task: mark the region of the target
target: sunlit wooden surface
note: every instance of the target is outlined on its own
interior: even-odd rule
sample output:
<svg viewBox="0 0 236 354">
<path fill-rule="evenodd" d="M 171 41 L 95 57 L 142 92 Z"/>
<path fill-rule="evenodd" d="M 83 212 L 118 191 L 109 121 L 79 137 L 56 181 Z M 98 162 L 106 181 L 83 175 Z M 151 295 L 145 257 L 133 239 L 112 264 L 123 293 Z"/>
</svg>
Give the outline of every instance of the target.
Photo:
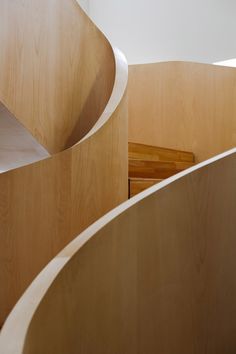
<svg viewBox="0 0 236 354">
<path fill-rule="evenodd" d="M 197 161 L 201 161 L 236 146 L 236 69 L 211 65 L 185 62 L 168 62 L 164 63 L 137 65 L 130 65 L 129 71 L 129 141 L 157 146 L 190 151 L 194 152 Z"/>
</svg>

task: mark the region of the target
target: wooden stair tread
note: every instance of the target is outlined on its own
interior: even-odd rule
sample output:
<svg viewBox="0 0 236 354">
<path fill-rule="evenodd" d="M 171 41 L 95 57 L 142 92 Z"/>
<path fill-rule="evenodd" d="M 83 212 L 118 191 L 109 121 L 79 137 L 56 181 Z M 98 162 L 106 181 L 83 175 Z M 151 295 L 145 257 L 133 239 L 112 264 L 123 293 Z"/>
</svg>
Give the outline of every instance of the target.
<svg viewBox="0 0 236 354">
<path fill-rule="evenodd" d="M 146 178 L 162 179 L 167 178 L 194 165 L 194 164 L 190 162 L 170 161 L 152 161 L 132 159 L 129 159 L 129 177 Z"/>
<path fill-rule="evenodd" d="M 193 166 L 195 158 L 192 152 L 177 150 L 149 145 L 129 142 L 128 146 L 129 156 L 129 198 L 160 182 L 164 179 Z"/>
<path fill-rule="evenodd" d="M 142 178 L 129 178 L 129 196 L 130 198 L 137 194 L 154 185 L 162 181 L 164 179 L 160 179 Z"/>
<path fill-rule="evenodd" d="M 188 162 L 192 162 L 192 164 L 195 160 L 194 154 L 191 152 L 177 150 L 149 145 L 142 144 L 130 142 L 128 144 L 129 158 L 132 159 L 139 159 L 149 161 L 171 161 Z"/>
<path fill-rule="evenodd" d="M 156 181 L 159 182 L 163 180 L 164 179 L 151 178 L 147 178 L 133 177 L 129 177 L 129 180 L 133 182 L 141 182 L 139 183 L 144 182 L 153 182 L 151 181 L 156 182 Z"/>
</svg>

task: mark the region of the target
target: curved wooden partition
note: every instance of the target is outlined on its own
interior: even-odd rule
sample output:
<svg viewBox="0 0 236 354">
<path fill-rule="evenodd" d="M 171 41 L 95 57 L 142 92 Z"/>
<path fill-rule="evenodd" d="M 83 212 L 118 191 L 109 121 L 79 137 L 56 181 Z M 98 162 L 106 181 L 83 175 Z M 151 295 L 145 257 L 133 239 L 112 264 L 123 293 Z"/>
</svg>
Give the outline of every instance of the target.
<svg viewBox="0 0 236 354">
<path fill-rule="evenodd" d="M 111 46 L 104 36 L 94 25 L 80 8 L 75 0 L 30 0 L 18 1 L 0 0 L 0 99 L 7 107 L 51 154 L 62 151 L 78 142 L 93 126 L 102 113 L 110 97 L 113 88 L 115 77 L 115 61 Z"/>
<path fill-rule="evenodd" d="M 127 63 L 121 52 L 112 49 L 108 42 L 80 9 L 75 1 L 69 0 L 52 1 L 20 0 L 8 1 L 2 0 L 0 4 L 0 97 L 14 113 L 50 151 L 57 151 L 76 142 L 82 137 L 81 141 L 68 149 L 36 163 L 0 174 L 0 326 L 16 302 L 35 277 L 51 259 L 85 228 L 126 199 L 128 195 L 127 178 L 128 174 L 127 129 L 127 104 L 125 91 L 127 82 Z"/>
<path fill-rule="evenodd" d="M 155 64 L 135 65 L 129 67 L 129 141 L 189 151 L 193 151 L 198 161 L 202 161 L 206 159 L 236 146 L 236 70 L 232 68 L 222 67 L 212 65 L 183 62 L 164 62 Z"/>
<path fill-rule="evenodd" d="M 64 354 L 85 353 L 108 354 L 112 353 L 129 354 L 145 353 L 152 354 L 209 354 L 236 353 L 236 308 L 235 304 L 236 292 L 236 279 L 235 275 L 236 259 L 236 220 L 235 216 L 236 204 L 236 148 L 177 175 L 145 191 L 106 215 L 86 230 L 57 256 L 36 279 L 18 303 L 8 319 L 0 337 L 0 352 L 6 354 Z"/>
</svg>

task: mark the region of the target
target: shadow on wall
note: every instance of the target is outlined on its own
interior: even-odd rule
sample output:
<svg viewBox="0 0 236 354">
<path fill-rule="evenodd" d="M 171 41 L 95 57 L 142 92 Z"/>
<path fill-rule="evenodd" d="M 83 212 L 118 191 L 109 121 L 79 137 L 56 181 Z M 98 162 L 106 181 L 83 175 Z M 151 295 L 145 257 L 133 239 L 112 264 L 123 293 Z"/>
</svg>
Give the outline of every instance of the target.
<svg viewBox="0 0 236 354">
<path fill-rule="evenodd" d="M 97 93 L 99 92 L 100 87 L 102 87 L 102 82 L 104 81 L 103 72 L 104 72 L 103 68 L 100 68 L 98 73 L 96 76 L 91 89 L 82 110 L 77 120 L 73 130 L 66 143 L 65 148 L 72 146 L 82 139 L 92 128 L 98 120 L 104 110 L 104 106 L 101 101 Z M 96 106 L 97 110 L 95 113 L 94 109 L 94 105 Z"/>
</svg>

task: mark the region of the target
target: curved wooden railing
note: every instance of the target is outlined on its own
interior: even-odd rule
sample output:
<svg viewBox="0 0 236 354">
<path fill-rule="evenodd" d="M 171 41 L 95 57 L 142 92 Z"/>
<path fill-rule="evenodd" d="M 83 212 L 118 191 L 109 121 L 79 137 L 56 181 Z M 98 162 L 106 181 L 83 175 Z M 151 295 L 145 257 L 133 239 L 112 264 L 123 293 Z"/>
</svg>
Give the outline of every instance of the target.
<svg viewBox="0 0 236 354">
<path fill-rule="evenodd" d="M 221 155 L 195 166 L 156 185 L 138 195 L 109 213 L 86 230 L 51 261 L 41 274 L 35 280 L 18 303 L 8 319 L 0 337 L 0 352 L 5 354 L 70 353 L 151 353 L 155 354 L 172 353 L 234 353 L 236 345 L 236 310 L 235 306 L 236 288 L 236 280 L 234 273 L 236 258 L 235 216 L 236 200 L 236 148 Z"/>
<path fill-rule="evenodd" d="M 0 174 L 0 327 L 16 302 L 35 277 L 51 259 L 85 228 L 126 199 L 128 194 L 127 177 L 128 173 L 127 152 L 127 117 L 126 88 L 128 67 L 122 52 L 113 49 L 103 35 L 87 17 L 74 0 L 46 1 L 27 0 L 10 2 L 6 0 L 0 2 L 0 99 L 19 120 L 31 131 L 34 136 L 52 152 L 62 151 L 51 157 L 30 165 Z"/>
</svg>

